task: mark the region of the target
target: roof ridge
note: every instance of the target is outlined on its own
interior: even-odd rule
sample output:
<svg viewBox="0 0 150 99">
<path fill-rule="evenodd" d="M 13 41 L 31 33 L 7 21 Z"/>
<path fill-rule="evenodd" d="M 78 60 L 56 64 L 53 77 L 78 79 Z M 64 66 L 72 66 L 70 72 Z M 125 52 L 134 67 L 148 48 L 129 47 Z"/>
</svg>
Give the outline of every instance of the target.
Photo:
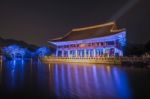
<svg viewBox="0 0 150 99">
<path fill-rule="evenodd" d="M 79 31 L 91 29 L 97 28 L 110 25 L 114 25 L 115 23 L 116 22 L 112 21 L 110 22 L 109 22 L 97 25 L 89 26 L 81 28 L 77 28 L 71 30 L 73 31 Z"/>
</svg>

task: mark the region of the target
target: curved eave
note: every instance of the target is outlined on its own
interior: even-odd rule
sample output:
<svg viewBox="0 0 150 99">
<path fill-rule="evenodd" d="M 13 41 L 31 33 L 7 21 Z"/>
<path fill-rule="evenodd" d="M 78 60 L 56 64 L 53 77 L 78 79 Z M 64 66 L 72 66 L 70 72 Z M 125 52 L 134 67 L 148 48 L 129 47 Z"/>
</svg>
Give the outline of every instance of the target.
<svg viewBox="0 0 150 99">
<path fill-rule="evenodd" d="M 125 28 L 114 30 L 112 29 L 109 31 L 113 33 L 114 31 L 116 33 L 126 31 L 126 29 Z"/>
<path fill-rule="evenodd" d="M 72 32 L 77 32 L 84 31 L 88 30 L 95 29 L 107 26 L 112 26 L 109 31 L 111 33 L 107 34 L 102 34 L 96 37 L 102 37 L 111 35 L 116 34 L 120 32 L 127 30 L 123 28 L 124 29 L 121 29 L 115 28 L 116 25 L 114 21 L 113 21 L 111 22 L 110 22 L 98 25 L 90 26 L 89 27 L 77 28 L 73 29 L 65 35 L 64 36 L 53 39 L 52 39 L 48 42 L 56 42 L 69 41 L 73 41 L 69 39 L 65 39 L 70 35 L 71 35 Z M 88 39 L 91 37 L 84 37 L 82 38 L 76 38 L 78 39 L 75 38 L 74 40 L 80 40 L 84 39 Z"/>
<path fill-rule="evenodd" d="M 115 22 L 113 21 L 111 22 L 110 22 L 98 25 L 90 26 L 85 27 L 81 28 L 76 28 L 71 30 L 71 31 L 64 35 L 64 36 L 52 39 L 49 41 L 57 41 L 61 40 L 69 35 L 70 35 L 71 32 L 74 32 L 88 30 L 98 28 L 110 25 L 115 25 Z M 112 28 L 113 30 L 113 27 Z"/>
<path fill-rule="evenodd" d="M 123 32 L 119 32 L 114 34 L 101 37 L 91 38 L 79 40 L 63 41 L 56 42 L 48 41 L 50 44 L 58 45 L 63 43 L 64 44 L 69 43 L 67 44 L 76 43 L 81 43 L 83 40 L 83 42 L 88 41 L 89 42 L 90 41 L 91 42 L 96 40 L 97 42 L 97 40 L 104 41 L 115 40 L 116 39 L 121 35 L 125 37 L 126 35 L 126 31 L 121 31 Z"/>
<path fill-rule="evenodd" d="M 72 29 L 72 31 L 81 31 L 93 29 L 103 27 L 110 25 L 115 25 L 115 22 L 113 21 L 111 22 L 110 22 L 98 25 L 91 26 L 80 28 Z"/>
<path fill-rule="evenodd" d="M 123 29 L 113 30 L 109 30 L 111 31 L 110 34 L 104 35 L 103 36 L 95 37 L 93 38 L 103 38 L 104 37 L 113 35 L 118 34 L 121 32 L 126 31 L 126 29 L 124 27 Z M 54 40 L 55 39 L 48 41 L 49 43 L 52 42 L 64 42 L 75 41 L 80 40 L 91 39 L 89 38 L 80 39 L 74 40 L 61 40 L 64 38 L 62 37 L 59 38 Z"/>
<path fill-rule="evenodd" d="M 72 31 L 69 32 L 66 34 L 64 36 L 52 39 L 50 41 L 59 41 L 59 40 L 62 40 L 64 37 L 68 36 Z M 49 41 L 48 42 L 49 42 Z"/>
</svg>

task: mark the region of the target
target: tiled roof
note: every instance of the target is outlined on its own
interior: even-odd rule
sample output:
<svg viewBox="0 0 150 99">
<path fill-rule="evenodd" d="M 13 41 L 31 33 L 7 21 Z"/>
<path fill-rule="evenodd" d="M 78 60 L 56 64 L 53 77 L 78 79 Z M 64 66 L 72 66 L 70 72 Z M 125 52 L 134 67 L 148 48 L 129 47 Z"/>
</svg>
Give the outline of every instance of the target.
<svg viewBox="0 0 150 99">
<path fill-rule="evenodd" d="M 50 40 L 50 42 L 56 42 L 63 41 L 67 41 L 80 40 L 93 38 L 102 37 L 111 35 L 116 34 L 122 31 L 125 31 L 125 29 L 118 29 L 116 23 L 114 22 L 111 22 L 103 24 L 92 26 L 82 28 L 72 29 L 73 30 L 62 37 Z"/>
</svg>

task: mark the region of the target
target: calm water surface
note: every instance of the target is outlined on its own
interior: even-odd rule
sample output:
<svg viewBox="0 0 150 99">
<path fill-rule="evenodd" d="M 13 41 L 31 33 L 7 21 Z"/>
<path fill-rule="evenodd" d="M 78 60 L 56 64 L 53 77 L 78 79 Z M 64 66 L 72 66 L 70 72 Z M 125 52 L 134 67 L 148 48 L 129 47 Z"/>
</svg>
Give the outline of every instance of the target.
<svg viewBox="0 0 150 99">
<path fill-rule="evenodd" d="M 20 99 L 24 98 L 26 99 L 28 98 L 37 99 L 150 99 L 150 70 L 142 68 L 123 67 L 119 66 L 114 66 L 95 64 L 65 64 L 61 63 L 49 64 L 44 64 L 40 62 L 34 61 L 36 62 L 16 60 L 18 61 L 10 61 L 4 62 L 0 64 L 0 99 L 15 98 L 15 99 L 19 98 Z"/>
</svg>

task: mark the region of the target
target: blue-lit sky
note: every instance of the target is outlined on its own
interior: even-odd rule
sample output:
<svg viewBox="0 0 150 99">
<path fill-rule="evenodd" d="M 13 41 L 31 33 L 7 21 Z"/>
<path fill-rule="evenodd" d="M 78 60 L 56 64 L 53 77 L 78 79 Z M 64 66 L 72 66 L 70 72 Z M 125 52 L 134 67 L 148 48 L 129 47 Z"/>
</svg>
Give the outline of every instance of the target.
<svg viewBox="0 0 150 99">
<path fill-rule="evenodd" d="M 117 23 L 121 26 L 119 27 L 127 28 L 128 41 L 132 43 L 144 43 L 150 40 L 149 36 L 150 28 L 149 30 L 150 22 L 150 13 L 149 0 L 132 0 L 118 0 L 53 0 L 34 0 L 36 1 L 30 0 L 1 0 L 0 3 L 0 36 L 4 37 L 5 38 L 11 38 L 19 40 L 23 40 L 29 43 L 39 45 L 47 44 L 47 41 L 52 38 L 58 37 L 63 35 L 69 31 L 73 28 L 81 27 L 103 23 L 115 17 L 117 18 Z"/>
</svg>

